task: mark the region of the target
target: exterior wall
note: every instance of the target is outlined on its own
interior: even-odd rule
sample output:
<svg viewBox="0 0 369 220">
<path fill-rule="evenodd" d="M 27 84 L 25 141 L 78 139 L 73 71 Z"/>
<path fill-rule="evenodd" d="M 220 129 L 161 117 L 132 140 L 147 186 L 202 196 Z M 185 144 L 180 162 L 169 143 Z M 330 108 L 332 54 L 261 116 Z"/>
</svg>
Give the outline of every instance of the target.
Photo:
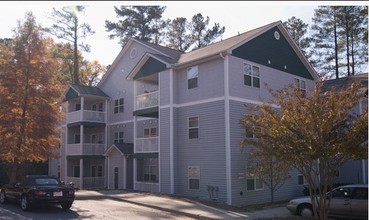
<svg viewBox="0 0 369 220">
<path fill-rule="evenodd" d="M 242 99 L 257 101 L 267 100 L 272 98 L 268 89 L 270 88 L 274 90 L 282 88 L 290 84 L 293 84 L 295 78 L 301 79 L 306 81 L 307 90 L 311 90 L 315 83 L 313 81 L 306 79 L 284 72 L 265 66 L 238 58 L 237 57 L 229 56 L 229 74 L 230 96 Z M 256 66 L 260 68 L 260 88 L 256 88 L 244 85 L 243 62 Z"/>
<path fill-rule="evenodd" d="M 176 77 L 174 85 L 174 104 L 181 104 L 191 102 L 200 101 L 206 99 L 223 97 L 224 93 L 224 72 L 223 61 L 220 57 L 219 59 L 197 65 L 198 67 L 198 87 L 193 89 L 188 89 L 187 84 L 187 68 L 178 70 L 174 74 Z"/>
<path fill-rule="evenodd" d="M 250 106 L 250 104 L 234 101 L 230 101 L 230 114 L 231 136 L 231 151 L 232 191 L 232 205 L 239 206 L 265 203 L 270 201 L 271 195 L 269 188 L 265 184 L 262 190 L 247 191 L 246 186 L 246 170 L 249 154 L 252 149 L 252 146 L 246 146 L 242 151 L 240 147 L 240 142 L 244 135 L 244 128 L 241 127 L 240 120 L 246 112 L 245 104 Z M 297 177 L 298 173 L 294 170 L 290 170 L 290 178 L 286 180 L 282 187 L 274 194 L 274 200 L 278 201 L 290 199 L 299 196 L 303 195 L 303 185 L 298 186 L 298 179 Z"/>
<path fill-rule="evenodd" d="M 125 144 L 126 143 L 133 143 L 133 122 L 129 122 L 125 123 L 121 123 L 113 124 L 108 126 L 108 135 L 107 148 L 111 146 L 114 142 L 114 133 L 117 132 L 123 132 L 123 136 Z"/>
<path fill-rule="evenodd" d="M 339 175 L 335 178 L 335 183 L 343 184 L 367 184 L 368 182 L 368 164 L 367 160 L 349 160 L 340 167 L 338 171 L 339 171 Z"/>
<path fill-rule="evenodd" d="M 170 170 L 171 172 L 170 153 L 170 115 L 169 117 L 170 112 L 169 108 L 163 108 L 165 109 L 160 109 L 160 140 L 159 165 L 159 169 L 160 175 L 159 173 L 160 192 L 165 193 L 171 193 L 171 185 L 170 174 L 171 176 Z"/>
<path fill-rule="evenodd" d="M 114 189 L 115 186 L 113 185 L 115 184 L 114 179 L 114 175 L 115 175 L 114 171 L 115 167 L 118 167 L 118 172 L 119 170 L 118 177 L 118 189 L 123 189 L 125 186 L 125 172 L 124 162 L 125 158 L 124 157 L 118 150 L 114 149 L 113 149 L 108 156 L 107 161 L 108 159 L 108 168 L 107 175 L 106 175 L 108 179 L 107 188 L 110 189 Z"/>
<path fill-rule="evenodd" d="M 177 162 L 175 172 L 177 173 L 176 180 L 176 193 L 187 196 L 196 197 L 204 199 L 209 199 L 208 186 L 218 187 L 219 191 L 215 199 L 222 201 L 226 201 L 226 184 L 225 155 L 224 113 L 224 100 L 206 103 L 177 108 L 174 126 L 177 128 L 175 146 Z M 188 170 L 189 166 L 200 166 L 200 190 L 189 190 Z M 188 139 L 188 117 L 199 116 L 199 139 Z"/>
</svg>

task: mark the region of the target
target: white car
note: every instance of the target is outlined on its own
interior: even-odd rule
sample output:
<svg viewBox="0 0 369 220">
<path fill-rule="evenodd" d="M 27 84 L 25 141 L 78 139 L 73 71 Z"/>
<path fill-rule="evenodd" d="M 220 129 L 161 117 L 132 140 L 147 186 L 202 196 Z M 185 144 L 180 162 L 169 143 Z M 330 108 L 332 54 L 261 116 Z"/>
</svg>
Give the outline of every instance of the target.
<svg viewBox="0 0 369 220">
<path fill-rule="evenodd" d="M 329 192 L 327 197 L 331 195 L 331 201 L 329 211 L 329 217 L 359 218 L 368 219 L 368 185 L 345 185 L 336 188 Z M 289 211 L 295 215 L 299 215 L 303 217 L 313 217 L 312 205 L 310 197 L 302 197 L 291 200 L 286 207 Z"/>
</svg>

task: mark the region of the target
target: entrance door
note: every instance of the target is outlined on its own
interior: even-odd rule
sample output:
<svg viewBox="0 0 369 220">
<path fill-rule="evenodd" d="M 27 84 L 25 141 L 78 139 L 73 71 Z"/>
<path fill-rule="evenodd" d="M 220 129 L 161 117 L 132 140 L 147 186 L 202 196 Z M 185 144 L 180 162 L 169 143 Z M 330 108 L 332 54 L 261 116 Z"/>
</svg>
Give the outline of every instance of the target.
<svg viewBox="0 0 369 220">
<path fill-rule="evenodd" d="M 114 189 L 118 189 L 118 175 L 119 171 L 118 173 L 118 167 L 115 167 L 114 170 Z"/>
</svg>

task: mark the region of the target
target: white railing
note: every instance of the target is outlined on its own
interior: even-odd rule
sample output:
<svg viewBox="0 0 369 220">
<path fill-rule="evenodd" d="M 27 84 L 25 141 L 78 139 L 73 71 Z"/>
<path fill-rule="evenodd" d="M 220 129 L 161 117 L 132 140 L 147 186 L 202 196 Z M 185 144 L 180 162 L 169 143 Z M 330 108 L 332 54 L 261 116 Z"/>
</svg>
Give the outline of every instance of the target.
<svg viewBox="0 0 369 220">
<path fill-rule="evenodd" d="M 84 189 L 101 188 L 105 187 L 105 177 L 83 177 L 83 187 Z"/>
<path fill-rule="evenodd" d="M 135 182 L 135 190 L 149 192 L 159 193 L 159 183 L 142 182 Z"/>
<path fill-rule="evenodd" d="M 144 109 L 146 108 L 158 106 L 158 91 L 153 92 L 147 93 L 146 93 L 136 96 L 135 102 L 136 104 L 136 110 Z"/>
<path fill-rule="evenodd" d="M 135 146 L 134 151 L 136 153 L 145 153 L 154 152 L 158 152 L 158 137 L 151 137 L 149 138 L 136 138 Z"/>
<path fill-rule="evenodd" d="M 82 183 L 83 187 L 81 187 L 81 178 L 79 177 L 67 177 L 67 181 L 66 179 L 65 183 L 73 182 L 75 187 L 81 189 L 87 189 L 100 188 L 104 188 L 105 186 L 105 177 L 83 177 L 82 179 Z"/>
<path fill-rule="evenodd" d="M 67 113 L 67 123 L 71 123 L 83 121 L 92 122 L 98 122 L 105 123 L 105 112 L 95 111 L 88 110 L 84 110 L 83 113 L 82 113 L 80 109 L 79 111 L 75 111 Z"/>
<path fill-rule="evenodd" d="M 67 155 L 102 155 L 104 152 L 105 148 L 104 144 L 95 144 L 86 143 L 82 144 L 67 144 Z M 82 148 L 82 154 L 81 151 L 81 146 Z"/>
</svg>

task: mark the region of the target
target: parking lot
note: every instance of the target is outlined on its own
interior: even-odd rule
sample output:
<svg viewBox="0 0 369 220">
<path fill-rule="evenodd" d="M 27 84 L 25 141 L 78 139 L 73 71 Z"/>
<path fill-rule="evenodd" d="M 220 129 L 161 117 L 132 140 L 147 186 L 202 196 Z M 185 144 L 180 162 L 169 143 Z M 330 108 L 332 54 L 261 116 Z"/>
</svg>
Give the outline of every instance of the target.
<svg viewBox="0 0 369 220">
<path fill-rule="evenodd" d="M 119 191 L 94 191 L 82 190 L 76 192 L 76 199 L 70 210 L 64 210 L 57 206 L 38 207 L 31 212 L 23 212 L 18 205 L 12 204 L 0 205 L 0 219 L 34 220 L 43 219 L 50 219 L 54 220 L 61 219 L 137 219 L 141 220 L 148 219 L 244 219 L 296 219 L 296 217 L 291 215 L 286 208 L 282 205 L 265 209 L 245 210 L 242 211 L 219 206 L 214 206 L 197 201 L 185 198 L 146 193 Z"/>
</svg>

